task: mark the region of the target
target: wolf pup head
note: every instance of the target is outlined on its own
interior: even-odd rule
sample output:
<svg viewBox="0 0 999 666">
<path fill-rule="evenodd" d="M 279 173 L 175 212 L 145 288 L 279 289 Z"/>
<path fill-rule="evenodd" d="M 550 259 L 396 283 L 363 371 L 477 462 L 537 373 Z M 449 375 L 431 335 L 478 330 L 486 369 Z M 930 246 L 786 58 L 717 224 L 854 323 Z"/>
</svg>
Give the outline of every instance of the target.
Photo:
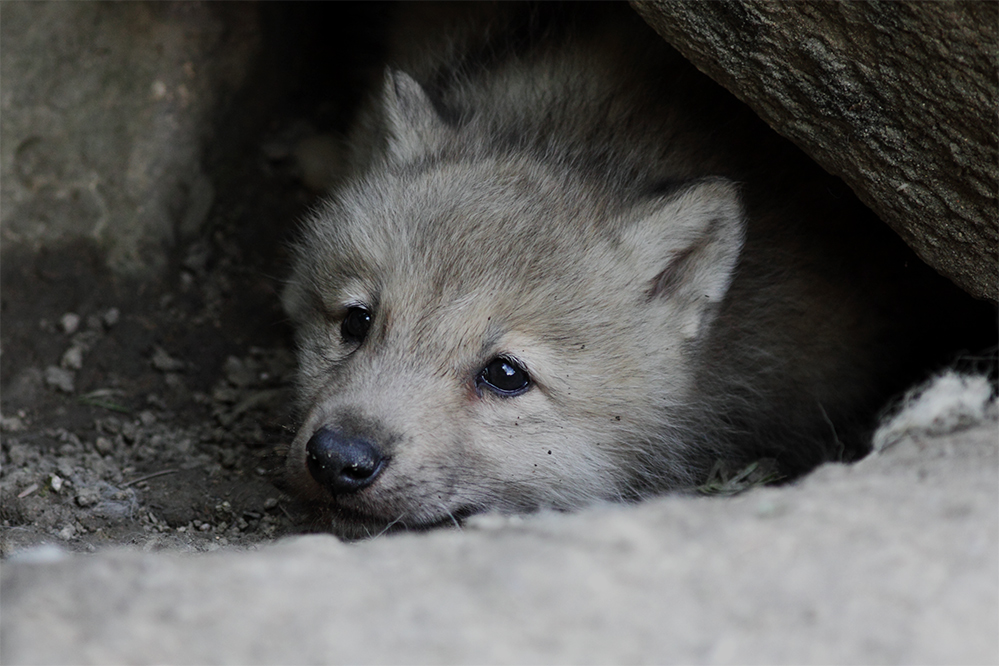
<svg viewBox="0 0 999 666">
<path fill-rule="evenodd" d="M 418 528 L 451 523 L 476 512 L 573 508 L 594 500 L 636 498 L 651 491 L 690 485 L 699 469 L 683 435 L 682 408 L 690 398 L 691 360 L 729 286 L 743 241 L 744 223 L 736 186 L 721 179 L 691 181 L 663 195 L 620 192 L 586 168 L 561 157 L 553 141 L 515 140 L 487 110 L 448 123 L 418 83 L 403 73 L 389 72 L 382 100 L 386 155 L 354 181 L 339 188 L 308 221 L 296 249 L 294 272 L 283 298 L 286 309 L 296 323 L 300 365 L 299 395 L 304 421 L 286 459 L 288 478 L 304 495 L 328 508 L 334 531 L 359 537 L 393 527 Z"/>
</svg>

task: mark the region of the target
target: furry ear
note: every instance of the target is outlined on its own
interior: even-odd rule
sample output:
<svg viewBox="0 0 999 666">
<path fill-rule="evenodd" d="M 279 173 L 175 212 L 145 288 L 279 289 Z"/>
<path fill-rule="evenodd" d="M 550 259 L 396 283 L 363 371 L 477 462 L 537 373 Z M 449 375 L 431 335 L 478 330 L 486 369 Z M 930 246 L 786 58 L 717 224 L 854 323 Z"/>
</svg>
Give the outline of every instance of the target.
<svg viewBox="0 0 999 666">
<path fill-rule="evenodd" d="M 686 339 L 696 338 L 704 333 L 710 323 L 717 305 L 725 296 L 730 285 L 745 236 L 745 222 L 737 186 L 732 182 L 719 177 L 700 181 L 679 193 L 657 202 L 624 230 L 622 244 L 631 250 L 631 260 L 640 268 L 645 296 L 649 303 L 661 301 L 670 305 L 670 319 Z"/>
<path fill-rule="evenodd" d="M 410 161 L 421 153 L 431 138 L 447 128 L 423 88 L 410 75 L 398 70 L 386 69 L 382 100 L 387 133 L 387 144 L 389 155 L 397 162 Z"/>
</svg>

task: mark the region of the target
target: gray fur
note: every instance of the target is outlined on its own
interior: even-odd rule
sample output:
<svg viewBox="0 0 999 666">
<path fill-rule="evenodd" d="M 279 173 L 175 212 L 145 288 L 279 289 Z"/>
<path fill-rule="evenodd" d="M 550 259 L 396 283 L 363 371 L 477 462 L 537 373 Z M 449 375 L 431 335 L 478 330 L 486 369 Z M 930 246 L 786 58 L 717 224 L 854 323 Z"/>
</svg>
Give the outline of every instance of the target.
<svg viewBox="0 0 999 666">
<path fill-rule="evenodd" d="M 858 242 L 853 200 L 797 159 L 785 145 L 713 88 L 626 11 L 592 9 L 593 17 L 546 20 L 544 8 L 488 25 L 476 47 L 450 45 L 444 63 L 422 56 L 409 74 L 389 69 L 380 95 L 353 138 L 356 177 L 336 188 L 305 225 L 284 302 L 299 332 L 302 427 L 286 458 L 288 475 L 296 489 L 329 509 L 333 529 L 346 534 L 447 523 L 474 512 L 568 509 L 599 500 L 626 500 L 696 485 L 718 459 L 737 463 L 773 455 L 791 475 L 821 460 L 862 454 L 862 426 L 882 402 L 908 348 L 899 343 L 897 324 L 882 313 L 898 299 L 887 270 L 857 271 L 870 258 L 847 250 Z M 333 427 L 375 441 L 389 463 L 373 484 L 353 494 L 331 496 L 308 474 L 305 444 L 320 427 Z M 517 360 L 535 382 L 525 394 L 505 398 L 475 385 L 478 372 L 497 354 Z M 341 338 L 341 322 L 352 306 L 365 306 L 375 314 L 371 331 L 359 346 Z M 879 265 L 900 269 L 902 253 L 877 247 Z M 504 42 L 507 25 L 516 25 L 520 39 Z"/>
</svg>

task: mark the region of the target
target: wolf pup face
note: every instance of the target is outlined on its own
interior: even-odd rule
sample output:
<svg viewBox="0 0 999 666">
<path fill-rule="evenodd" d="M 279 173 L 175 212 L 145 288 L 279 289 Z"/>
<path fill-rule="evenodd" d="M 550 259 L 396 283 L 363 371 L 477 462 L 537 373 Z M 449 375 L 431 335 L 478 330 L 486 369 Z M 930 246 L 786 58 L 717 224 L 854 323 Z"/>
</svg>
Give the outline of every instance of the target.
<svg viewBox="0 0 999 666">
<path fill-rule="evenodd" d="M 624 198 L 603 185 L 529 150 L 491 149 L 475 119 L 457 127 L 444 123 L 419 85 L 406 74 L 388 73 L 383 100 L 388 155 L 362 178 L 339 189 L 307 223 L 283 303 L 297 325 L 300 364 L 299 395 L 305 419 L 287 458 L 288 477 L 304 495 L 329 508 L 334 531 L 358 537 L 392 527 L 416 528 L 451 523 L 476 512 L 572 508 L 599 499 L 635 498 L 649 490 L 690 485 L 696 472 L 674 413 L 690 398 L 690 356 L 710 326 L 715 308 L 725 295 L 742 245 L 744 225 L 735 185 L 718 178 L 687 183 L 669 194 Z"/>
<path fill-rule="evenodd" d="M 388 132 L 387 158 L 365 177 L 340 189 L 308 222 L 283 303 L 297 324 L 300 365 L 299 395 L 306 418 L 287 458 L 287 474 L 304 495 L 329 507 L 335 531 L 362 536 L 393 526 L 412 528 L 449 523 L 476 512 L 571 508 L 593 500 L 637 497 L 648 489 L 691 484 L 690 454 L 670 423 L 671 408 L 689 398 L 688 355 L 710 324 L 714 307 L 725 295 L 742 243 L 743 223 L 735 187 L 722 179 L 694 182 L 667 196 L 621 201 L 601 185 L 517 151 L 487 151 L 467 137 L 476 127 L 452 128 L 440 120 L 420 86 L 404 73 L 389 73 L 383 101 Z"/>
</svg>

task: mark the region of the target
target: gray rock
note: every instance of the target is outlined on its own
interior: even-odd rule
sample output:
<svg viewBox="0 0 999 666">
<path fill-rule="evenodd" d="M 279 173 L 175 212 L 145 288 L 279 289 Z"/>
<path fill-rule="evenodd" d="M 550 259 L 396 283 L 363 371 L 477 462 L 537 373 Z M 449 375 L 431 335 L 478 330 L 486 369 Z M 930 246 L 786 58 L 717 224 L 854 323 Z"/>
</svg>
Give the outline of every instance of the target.
<svg viewBox="0 0 999 666">
<path fill-rule="evenodd" d="M 103 325 L 110 328 L 117 324 L 120 319 L 120 309 L 113 307 L 105 311 L 102 316 Z"/>
<path fill-rule="evenodd" d="M 60 319 L 60 325 L 64 332 L 69 335 L 73 334 L 78 330 L 81 319 L 79 315 L 75 313 L 65 313 Z"/>
<path fill-rule="evenodd" d="M 72 346 L 65 351 L 60 360 L 60 365 L 64 368 L 72 370 L 82 370 L 84 349 L 82 347 Z"/>
<path fill-rule="evenodd" d="M 226 552 L 197 556 L 116 550 L 89 556 L 18 557 L 3 563 L 0 659 L 5 663 L 779 663 L 995 663 L 999 657 L 999 426 L 994 422 L 952 436 L 909 438 L 854 466 L 827 465 L 797 485 L 754 490 L 733 499 L 668 497 L 634 506 L 599 507 L 573 515 L 549 514 L 525 518 L 482 517 L 459 530 L 378 538 L 351 546 L 324 534 L 286 540 L 254 552 Z"/>
<path fill-rule="evenodd" d="M 162 348 L 158 346 L 154 348 L 154 352 L 151 358 L 151 363 L 155 369 L 165 373 L 171 373 L 180 371 L 185 368 L 185 363 L 178 359 L 173 358 Z"/>
<path fill-rule="evenodd" d="M 799 146 L 828 171 L 839 176 L 927 262 L 974 296 L 999 299 L 999 220 L 996 213 L 999 153 L 994 114 L 999 103 L 999 10 L 994 2 L 778 3 L 755 0 L 733 3 L 652 0 L 631 5 L 667 40 L 696 65 L 747 103 L 768 123 Z"/>
<path fill-rule="evenodd" d="M 71 370 L 66 369 L 55 366 L 50 366 L 46 368 L 44 377 L 46 384 L 50 386 L 66 393 L 73 393 L 75 389 L 74 383 L 75 379 L 75 373 Z"/>
<path fill-rule="evenodd" d="M 202 146 L 220 109 L 246 80 L 260 40 L 255 6 L 181 2 L 127 3 L 4 2 L 0 30 L 0 111 L 4 115 L 0 136 L 0 196 L 4 203 L 0 221 L 4 245 L 53 246 L 80 238 L 96 238 L 114 269 L 154 276 L 165 263 L 164 249 L 176 240 L 173 236 L 195 234 L 213 202 L 213 184 L 202 168 Z"/>
</svg>

